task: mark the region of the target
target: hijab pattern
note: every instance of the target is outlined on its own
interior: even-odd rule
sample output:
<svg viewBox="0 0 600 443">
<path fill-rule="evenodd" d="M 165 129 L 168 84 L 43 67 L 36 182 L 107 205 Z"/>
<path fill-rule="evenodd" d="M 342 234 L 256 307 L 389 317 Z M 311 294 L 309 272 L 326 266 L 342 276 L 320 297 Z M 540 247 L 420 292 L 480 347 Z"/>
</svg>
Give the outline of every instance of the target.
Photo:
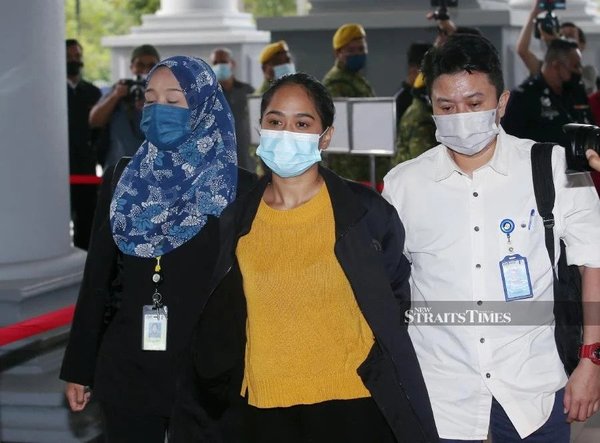
<svg viewBox="0 0 600 443">
<path fill-rule="evenodd" d="M 110 220 L 113 238 L 119 250 L 126 254 L 141 257 L 155 257 L 163 255 L 187 242 L 202 230 L 209 215 L 218 217 L 226 206 L 234 200 L 237 186 L 237 166 L 236 145 L 233 116 L 211 67 L 200 59 L 183 56 L 175 56 L 164 60 L 154 67 L 148 77 L 149 81 L 156 70 L 162 66 L 169 68 L 178 81 L 184 93 L 190 112 L 191 135 L 180 145 L 172 149 L 160 149 L 145 140 L 122 173 L 114 192 L 110 207 Z"/>
</svg>

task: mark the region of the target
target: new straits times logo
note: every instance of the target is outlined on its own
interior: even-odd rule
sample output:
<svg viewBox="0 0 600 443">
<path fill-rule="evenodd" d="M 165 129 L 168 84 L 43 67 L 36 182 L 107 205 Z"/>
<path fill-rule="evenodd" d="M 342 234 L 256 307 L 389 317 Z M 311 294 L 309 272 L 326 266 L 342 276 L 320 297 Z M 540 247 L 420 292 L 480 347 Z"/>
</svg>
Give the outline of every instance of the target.
<svg viewBox="0 0 600 443">
<path fill-rule="evenodd" d="M 454 311 L 436 312 L 430 307 L 417 307 L 409 309 L 405 312 L 405 323 L 419 325 L 491 325 L 510 324 L 512 320 L 511 312 L 499 312 L 487 310 L 471 309 L 460 310 Z"/>
</svg>

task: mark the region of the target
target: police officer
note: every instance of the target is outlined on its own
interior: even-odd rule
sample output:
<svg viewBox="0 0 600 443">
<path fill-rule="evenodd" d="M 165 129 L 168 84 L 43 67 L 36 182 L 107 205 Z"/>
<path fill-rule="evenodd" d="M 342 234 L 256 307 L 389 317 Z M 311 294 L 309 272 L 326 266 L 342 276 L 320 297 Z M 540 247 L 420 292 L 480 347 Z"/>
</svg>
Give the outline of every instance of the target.
<svg viewBox="0 0 600 443">
<path fill-rule="evenodd" d="M 512 93 L 502 125 L 507 133 L 522 138 L 527 138 L 540 142 L 555 142 L 563 146 L 569 145 L 569 138 L 562 130 L 563 125 L 569 123 L 591 123 L 593 120 L 581 78 L 582 71 L 581 54 L 576 43 L 562 39 L 556 39 L 550 42 L 541 70 L 540 74 L 527 80 Z"/>
</svg>

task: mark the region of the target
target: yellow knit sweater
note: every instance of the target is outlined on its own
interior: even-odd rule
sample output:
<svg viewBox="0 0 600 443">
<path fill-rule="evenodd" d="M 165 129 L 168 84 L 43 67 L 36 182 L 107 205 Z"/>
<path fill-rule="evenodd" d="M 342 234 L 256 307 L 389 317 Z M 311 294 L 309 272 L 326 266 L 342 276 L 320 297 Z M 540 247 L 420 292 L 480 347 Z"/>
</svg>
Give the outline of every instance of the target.
<svg viewBox="0 0 600 443">
<path fill-rule="evenodd" d="M 371 396 L 355 370 L 365 359 L 374 341 L 373 335 L 357 304 L 351 287 L 334 254 L 335 226 L 332 208 L 327 188 L 324 184 L 318 194 L 305 204 L 290 210 L 276 210 L 261 202 L 250 232 L 238 242 L 237 255 L 242 273 L 248 313 L 244 380 L 241 394 L 248 392 L 248 403 L 259 408 L 284 407 L 301 404 L 311 404 L 329 400 L 361 398 Z"/>
</svg>

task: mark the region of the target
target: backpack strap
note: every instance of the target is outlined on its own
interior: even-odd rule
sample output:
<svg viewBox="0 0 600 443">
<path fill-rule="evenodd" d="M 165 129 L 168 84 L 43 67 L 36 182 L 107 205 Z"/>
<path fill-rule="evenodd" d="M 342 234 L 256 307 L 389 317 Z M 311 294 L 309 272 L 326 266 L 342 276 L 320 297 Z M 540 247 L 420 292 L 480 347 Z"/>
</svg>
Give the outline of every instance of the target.
<svg viewBox="0 0 600 443">
<path fill-rule="evenodd" d="M 554 229 L 555 221 L 553 211 L 555 200 L 555 189 L 554 185 L 551 160 L 554 143 L 535 143 L 531 150 L 532 174 L 535 197 L 539 214 L 542 218 L 545 229 L 545 243 L 553 269 L 555 265 Z"/>
<path fill-rule="evenodd" d="M 115 189 L 122 174 L 125 168 L 129 163 L 133 157 L 127 156 L 122 156 L 119 160 L 115 166 L 114 165 L 113 173 L 111 181 L 111 194 L 114 194 Z"/>
</svg>

